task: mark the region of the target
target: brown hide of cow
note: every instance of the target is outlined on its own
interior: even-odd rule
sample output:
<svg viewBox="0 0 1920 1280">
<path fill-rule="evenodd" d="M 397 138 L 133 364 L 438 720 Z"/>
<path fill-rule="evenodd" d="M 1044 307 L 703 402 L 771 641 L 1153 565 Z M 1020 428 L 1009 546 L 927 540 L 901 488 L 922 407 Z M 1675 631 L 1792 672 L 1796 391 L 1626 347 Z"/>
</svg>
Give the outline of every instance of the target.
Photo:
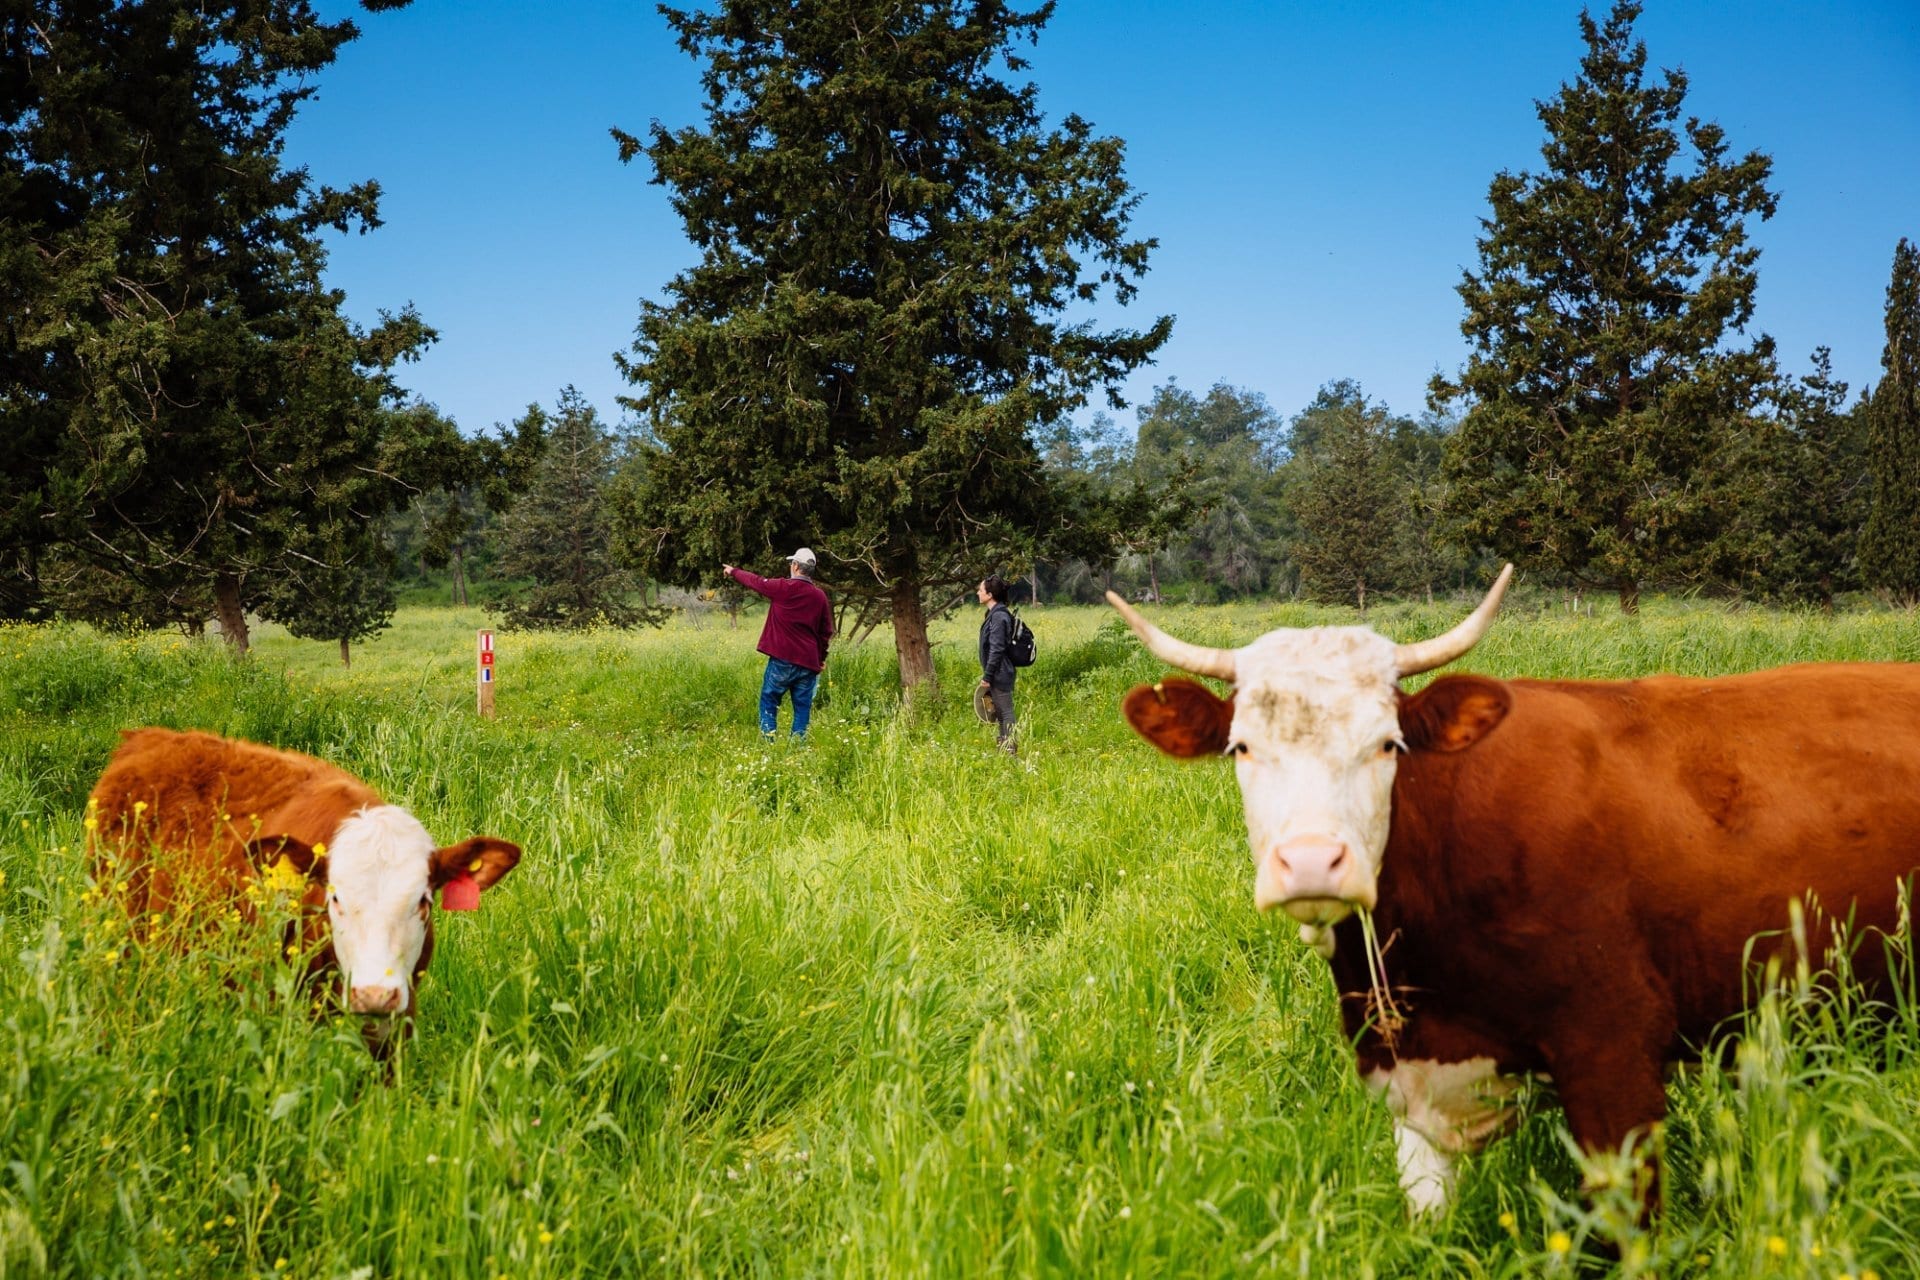
<svg viewBox="0 0 1920 1280">
<path fill-rule="evenodd" d="M 344 819 L 362 808 L 386 803 L 373 788 L 341 768 L 307 755 L 205 733 L 146 728 L 127 732 L 90 797 L 91 851 L 97 880 L 126 884 L 120 899 L 138 928 L 150 913 L 235 906 L 249 920 L 254 911 L 245 891 L 249 883 L 282 856 L 306 878 L 299 918 L 302 948 L 312 951 L 307 977 L 323 995 L 339 976 L 327 929 L 325 862 L 313 849 L 326 844 Z M 365 1032 L 370 1049 L 383 1058 L 392 1048 L 396 1030 L 409 1030 L 416 1009 L 410 1003 L 401 1028 L 369 1021 Z M 412 972 L 415 991 L 435 948 L 432 915 L 428 913 L 425 942 Z"/>
<path fill-rule="evenodd" d="M 1665 1064 L 1697 1053 L 1743 1005 L 1754 965 L 1785 951 L 1792 899 L 1818 905 L 1808 916 L 1809 959 L 1819 965 L 1833 940 L 1832 920 L 1853 919 L 1852 973 L 1871 990 L 1885 984 L 1888 957 L 1879 937 L 1898 926 L 1900 887 L 1920 865 L 1920 665 L 1823 663 L 1713 679 L 1660 677 L 1628 682 L 1504 682 L 1473 676 L 1448 676 L 1401 700 L 1400 722 L 1409 750 L 1397 768 L 1374 919 L 1396 1021 L 1376 1027 L 1362 924 L 1356 915 L 1337 925 L 1333 972 L 1363 1076 L 1405 1061 L 1493 1059 L 1503 1071 L 1551 1073 L 1575 1138 L 1589 1151 L 1612 1148 L 1665 1115 Z M 1228 740 L 1234 705 L 1189 680 L 1171 679 L 1130 691 L 1123 712 L 1136 729 L 1166 753 L 1186 758 L 1219 752 Z"/>
<path fill-rule="evenodd" d="M 1403 1059 L 1448 1062 L 1491 1056 L 1505 1072 L 1550 1072 L 1575 1139 L 1588 1150 L 1609 1149 L 1665 1116 L 1664 1065 L 1698 1051 L 1743 1005 L 1752 961 L 1785 951 L 1791 899 L 1818 902 L 1807 932 L 1816 967 L 1832 938 L 1831 919 L 1853 918 L 1853 973 L 1871 989 L 1886 980 L 1886 948 L 1866 931 L 1897 927 L 1899 888 L 1920 863 L 1920 665 L 1817 664 L 1709 680 L 1663 677 L 1627 682 L 1533 682 L 1450 676 L 1403 700 L 1400 719 L 1411 750 L 1399 765 L 1374 921 L 1393 998 L 1405 1019 L 1389 1039 L 1367 1025 L 1369 981 L 1360 921 L 1338 925 L 1333 970 L 1363 1075 Z"/>
</svg>

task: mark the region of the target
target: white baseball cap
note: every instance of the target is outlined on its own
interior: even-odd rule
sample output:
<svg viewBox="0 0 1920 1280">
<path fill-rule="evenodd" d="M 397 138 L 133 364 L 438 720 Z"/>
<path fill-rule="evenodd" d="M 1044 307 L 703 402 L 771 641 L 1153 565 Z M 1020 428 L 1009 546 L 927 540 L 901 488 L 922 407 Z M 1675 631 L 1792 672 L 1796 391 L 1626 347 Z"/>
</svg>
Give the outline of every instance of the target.
<svg viewBox="0 0 1920 1280">
<path fill-rule="evenodd" d="M 809 548 L 803 546 L 787 558 L 789 563 L 796 563 L 809 570 L 817 567 L 817 559 L 814 552 Z"/>
</svg>

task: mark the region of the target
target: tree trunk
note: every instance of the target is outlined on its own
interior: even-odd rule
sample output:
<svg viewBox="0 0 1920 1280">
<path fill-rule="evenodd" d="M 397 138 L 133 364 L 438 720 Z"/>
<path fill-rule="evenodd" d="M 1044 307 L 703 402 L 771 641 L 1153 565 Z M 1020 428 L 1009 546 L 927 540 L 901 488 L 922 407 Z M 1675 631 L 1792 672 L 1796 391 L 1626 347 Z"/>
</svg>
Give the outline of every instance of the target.
<svg viewBox="0 0 1920 1280">
<path fill-rule="evenodd" d="M 216 613 L 224 639 L 236 653 L 245 654 L 249 652 L 250 642 L 247 619 L 240 595 L 240 580 L 235 574 L 221 573 L 215 578 L 215 595 Z"/>
<path fill-rule="evenodd" d="M 1365 579 L 1361 577 L 1357 584 L 1358 606 L 1360 614 L 1364 616 L 1366 612 L 1367 602 L 1367 589 Z"/>
<path fill-rule="evenodd" d="M 462 550 L 457 546 L 452 549 L 451 563 L 453 568 L 452 591 L 452 603 L 456 606 L 464 606 L 468 604 L 467 586 L 464 571 L 464 558 Z"/>
<path fill-rule="evenodd" d="M 351 664 L 349 642 L 348 637 L 342 636 L 339 641 L 341 659 L 343 666 L 350 667 Z"/>
<path fill-rule="evenodd" d="M 1152 602 L 1156 605 L 1162 602 L 1157 582 L 1157 571 L 1155 563 L 1156 556 L 1150 552 L 1147 558 L 1149 571 L 1151 595 Z"/>
<path fill-rule="evenodd" d="M 1037 565 L 1030 569 L 1030 585 L 1031 603 L 1035 605 L 1041 604 Z"/>
<path fill-rule="evenodd" d="M 1617 588 L 1620 607 L 1623 614 L 1629 616 L 1637 615 L 1639 608 L 1639 592 L 1637 582 L 1623 579 L 1617 583 Z"/>
<path fill-rule="evenodd" d="M 904 701 L 913 704 L 938 698 L 938 685 L 934 670 L 918 581 L 907 579 L 895 584 L 892 594 L 892 617 Z"/>
</svg>

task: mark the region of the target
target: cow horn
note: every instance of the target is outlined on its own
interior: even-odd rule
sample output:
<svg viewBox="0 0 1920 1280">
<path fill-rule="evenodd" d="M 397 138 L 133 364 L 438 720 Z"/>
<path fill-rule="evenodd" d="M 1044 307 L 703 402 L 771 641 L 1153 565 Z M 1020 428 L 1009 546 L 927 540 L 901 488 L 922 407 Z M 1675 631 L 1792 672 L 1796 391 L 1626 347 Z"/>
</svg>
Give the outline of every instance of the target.
<svg viewBox="0 0 1920 1280">
<path fill-rule="evenodd" d="M 1397 673 L 1402 676 L 1414 675 L 1441 667 L 1464 655 L 1483 637 L 1498 609 L 1513 572 L 1511 563 L 1505 565 L 1495 582 L 1476 609 L 1466 618 L 1445 634 L 1422 641 L 1396 645 L 1395 662 Z"/>
<path fill-rule="evenodd" d="M 1236 650 L 1196 645 L 1171 637 L 1152 624 L 1115 592 L 1108 590 L 1105 598 L 1121 615 L 1150 651 L 1164 661 L 1185 671 L 1229 681 L 1236 680 Z"/>
</svg>

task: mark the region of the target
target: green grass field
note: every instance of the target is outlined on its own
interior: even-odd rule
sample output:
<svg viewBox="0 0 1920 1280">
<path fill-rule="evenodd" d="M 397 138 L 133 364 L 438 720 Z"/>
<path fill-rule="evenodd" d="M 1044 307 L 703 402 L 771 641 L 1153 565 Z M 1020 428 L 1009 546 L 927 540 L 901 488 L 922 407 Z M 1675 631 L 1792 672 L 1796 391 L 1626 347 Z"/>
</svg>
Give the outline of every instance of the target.
<svg viewBox="0 0 1920 1280">
<path fill-rule="evenodd" d="M 1033 610 L 1043 657 L 1021 681 L 1022 756 L 1004 759 L 962 703 L 974 677 L 972 611 L 936 628 L 948 713 L 902 725 L 888 635 L 833 657 L 807 746 L 758 740 L 758 619 L 579 637 L 500 636 L 497 720 L 473 715 L 473 612 L 412 607 L 343 671 L 332 648 L 267 631 L 250 662 L 166 635 L 123 641 L 64 626 L 0 632 L 0 1276 L 1110 1275 L 1115 1276 L 1920 1276 L 1920 1025 L 1911 1006 L 1871 1023 L 1800 988 L 1765 1003 L 1737 1054 L 1674 1083 L 1666 1217 L 1642 1234 L 1617 1188 L 1587 1194 L 1552 1107 L 1468 1165 L 1457 1210 L 1439 1222 L 1409 1222 L 1396 1181 L 1389 1117 L 1353 1074 L 1323 963 L 1253 907 L 1244 829 L 1230 769 L 1162 760 L 1117 717 L 1120 695 L 1162 670 L 1103 610 Z M 442 841 L 486 831 L 524 844 L 522 867 L 471 916 L 443 917 L 418 1029 L 389 1085 L 344 1020 L 312 1020 L 266 940 L 233 930 L 202 955 L 142 951 L 90 889 L 81 850 L 84 798 L 124 727 L 153 723 L 213 730 L 325 755 L 412 807 Z M 1522 597 L 1461 667 L 1501 675 L 1716 673 L 1819 658 L 1920 659 L 1920 620 L 1909 614 L 1792 615 L 1657 603 L 1642 618 L 1571 618 Z M 1289 605 L 1156 611 L 1177 635 L 1215 644 L 1350 615 Z M 1369 622 L 1398 640 L 1436 634 L 1462 613 L 1457 604 L 1377 609 Z"/>
</svg>

